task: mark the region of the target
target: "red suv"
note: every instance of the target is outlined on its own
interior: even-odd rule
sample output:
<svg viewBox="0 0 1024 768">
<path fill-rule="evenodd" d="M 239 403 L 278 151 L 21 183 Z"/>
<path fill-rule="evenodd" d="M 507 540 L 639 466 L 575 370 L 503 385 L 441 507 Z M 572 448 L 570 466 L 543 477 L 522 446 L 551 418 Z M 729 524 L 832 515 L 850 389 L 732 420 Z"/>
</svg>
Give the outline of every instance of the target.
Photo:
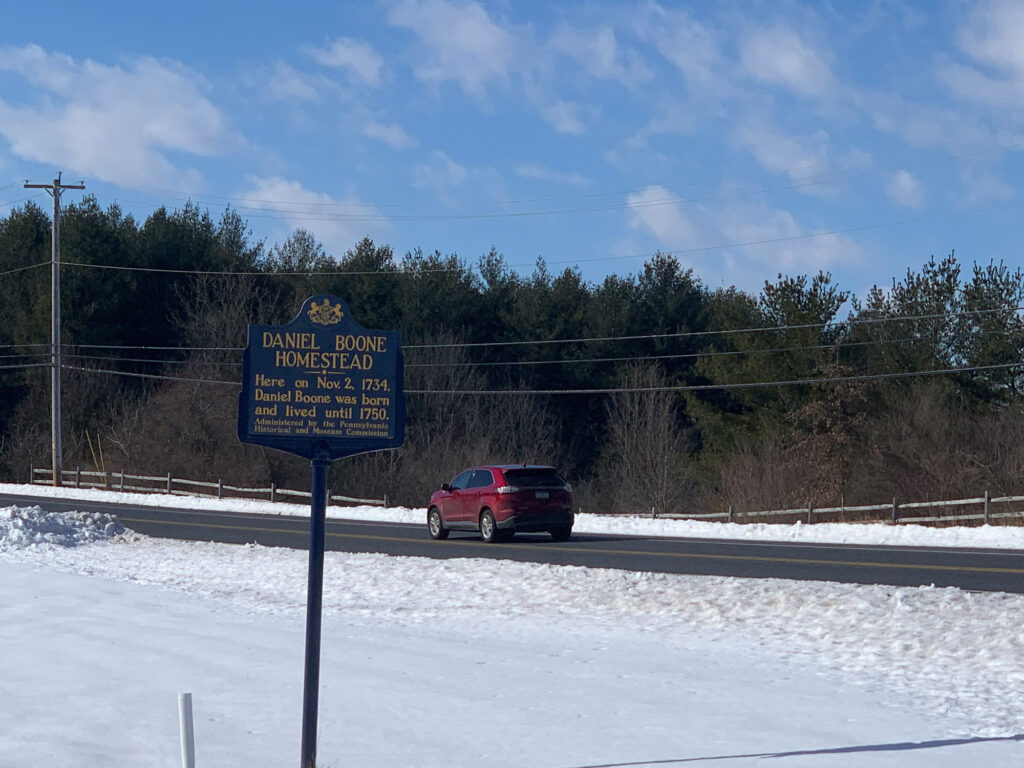
<svg viewBox="0 0 1024 768">
<path fill-rule="evenodd" d="M 549 532 L 555 541 L 565 541 L 570 537 L 574 520 L 572 508 L 572 489 L 554 467 L 520 464 L 516 465 L 493 465 L 470 468 L 432 494 L 427 513 L 428 530 L 433 539 L 445 539 L 452 530 L 478 531 L 485 542 L 508 540 L 517 532 Z"/>
</svg>

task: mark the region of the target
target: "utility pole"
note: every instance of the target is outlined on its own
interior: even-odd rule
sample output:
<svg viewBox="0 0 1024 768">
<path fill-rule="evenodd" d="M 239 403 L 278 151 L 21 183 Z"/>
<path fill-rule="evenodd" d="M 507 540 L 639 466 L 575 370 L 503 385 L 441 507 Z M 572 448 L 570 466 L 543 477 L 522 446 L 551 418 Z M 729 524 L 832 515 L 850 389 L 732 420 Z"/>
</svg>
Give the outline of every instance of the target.
<svg viewBox="0 0 1024 768">
<path fill-rule="evenodd" d="M 60 486 L 62 482 L 61 409 L 61 351 L 60 328 L 60 260 L 59 239 L 61 190 L 66 189 L 85 189 L 84 184 L 74 185 L 63 185 L 61 180 L 62 172 L 58 172 L 58 177 L 50 184 L 31 184 L 26 181 L 24 187 L 30 189 L 46 189 L 53 199 L 51 275 L 51 361 L 52 365 L 51 378 L 51 441 L 53 476 L 53 486 Z"/>
</svg>

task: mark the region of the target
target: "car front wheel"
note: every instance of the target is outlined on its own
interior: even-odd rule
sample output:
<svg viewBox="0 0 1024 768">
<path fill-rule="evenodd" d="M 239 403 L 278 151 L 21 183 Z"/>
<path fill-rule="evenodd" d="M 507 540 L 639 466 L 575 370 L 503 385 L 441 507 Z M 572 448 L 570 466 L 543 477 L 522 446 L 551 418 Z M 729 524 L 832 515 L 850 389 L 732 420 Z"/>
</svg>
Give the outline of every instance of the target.
<svg viewBox="0 0 1024 768">
<path fill-rule="evenodd" d="M 481 513 L 480 520 L 480 533 L 481 537 L 485 543 L 491 543 L 498 539 L 498 533 L 496 523 L 493 514 L 490 510 L 485 510 Z"/>
<path fill-rule="evenodd" d="M 557 528 L 552 529 L 550 533 L 554 541 L 561 542 L 567 541 L 571 537 L 572 527 L 570 526 L 562 526 Z"/>
<path fill-rule="evenodd" d="M 439 510 L 435 507 L 431 507 L 428 513 L 428 528 L 431 538 L 437 540 L 446 539 L 450 532 L 445 528 Z"/>
</svg>

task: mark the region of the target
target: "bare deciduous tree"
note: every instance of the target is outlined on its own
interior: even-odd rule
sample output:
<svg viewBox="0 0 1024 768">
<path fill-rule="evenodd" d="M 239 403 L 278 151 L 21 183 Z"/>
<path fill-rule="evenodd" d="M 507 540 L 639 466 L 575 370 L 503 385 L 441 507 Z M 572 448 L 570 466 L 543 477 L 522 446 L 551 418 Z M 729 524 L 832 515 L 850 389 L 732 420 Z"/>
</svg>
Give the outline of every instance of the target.
<svg viewBox="0 0 1024 768">
<path fill-rule="evenodd" d="M 608 442 L 599 464 L 598 483 L 609 508 L 594 511 L 642 512 L 652 507 L 661 512 L 678 511 L 692 496 L 692 484 L 686 473 L 688 446 L 687 436 L 679 425 L 676 403 L 678 395 L 674 391 L 659 390 L 668 384 L 654 363 L 631 367 L 621 381 L 623 392 L 613 395 L 608 404 Z"/>
</svg>

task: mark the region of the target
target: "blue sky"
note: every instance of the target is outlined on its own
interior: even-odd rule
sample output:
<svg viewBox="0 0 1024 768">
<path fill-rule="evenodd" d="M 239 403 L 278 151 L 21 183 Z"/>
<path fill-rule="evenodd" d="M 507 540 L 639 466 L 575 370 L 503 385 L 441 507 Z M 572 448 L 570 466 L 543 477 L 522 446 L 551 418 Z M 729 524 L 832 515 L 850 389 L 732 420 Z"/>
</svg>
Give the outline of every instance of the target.
<svg viewBox="0 0 1024 768">
<path fill-rule="evenodd" d="M 27 196 L 22 181 L 46 182 L 63 169 L 65 181 L 82 180 L 103 206 L 116 202 L 138 216 L 193 199 L 217 215 L 230 204 L 248 220 L 255 236 L 274 244 L 303 226 L 339 255 L 366 234 L 400 254 L 417 247 L 457 254 L 472 264 L 493 245 L 517 268 L 528 273 L 541 256 L 553 271 L 577 265 L 588 280 L 637 272 L 655 250 L 671 251 L 710 287 L 735 285 L 754 292 L 775 275 L 831 271 L 841 286 L 861 294 L 954 249 L 963 262 L 1024 264 L 1020 246 L 1024 131 L 1024 2 L 909 2 L 465 2 L 433 0 L 285 5 L 278 2 L 132 4 L 99 1 L 5 6 L 0 42 L 0 215 Z"/>
</svg>

